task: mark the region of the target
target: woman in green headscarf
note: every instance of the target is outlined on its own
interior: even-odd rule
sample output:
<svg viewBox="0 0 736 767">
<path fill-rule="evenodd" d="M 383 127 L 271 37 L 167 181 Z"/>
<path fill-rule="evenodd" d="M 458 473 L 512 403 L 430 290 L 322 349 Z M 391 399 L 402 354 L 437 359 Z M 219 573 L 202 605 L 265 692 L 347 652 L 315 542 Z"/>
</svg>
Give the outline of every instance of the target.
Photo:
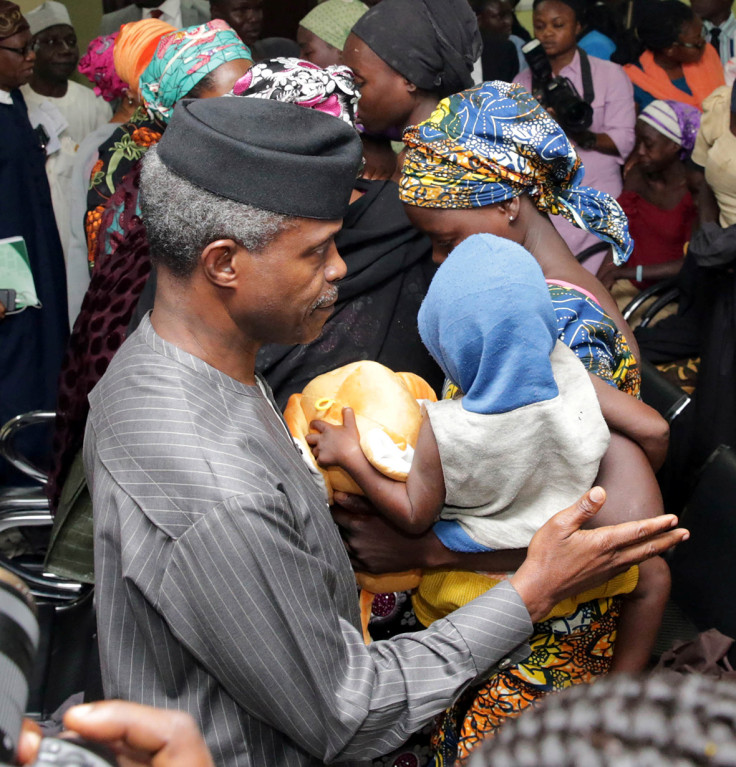
<svg viewBox="0 0 736 767">
<path fill-rule="evenodd" d="M 94 266 L 96 254 L 104 253 L 108 245 L 98 242 L 103 213 L 108 202 L 125 176 L 129 173 L 149 148 L 159 140 L 176 103 L 183 97 L 198 98 L 225 95 L 253 63 L 250 51 L 227 24 L 219 19 L 181 30 L 172 30 L 160 37 L 152 58 L 141 74 L 139 82 L 130 85 L 138 88 L 143 105 L 127 123 L 122 124 L 100 148 L 98 161 L 92 171 L 87 204 L 86 229 L 90 271 Z M 124 26 L 128 33 L 128 28 L 150 23 L 150 19 Z M 116 65 L 125 63 L 116 55 Z"/>
<path fill-rule="evenodd" d="M 342 64 L 342 52 L 351 30 L 354 25 L 369 8 L 359 0 L 326 0 L 321 2 L 300 20 L 297 35 L 301 58 L 322 67 Z"/>
</svg>

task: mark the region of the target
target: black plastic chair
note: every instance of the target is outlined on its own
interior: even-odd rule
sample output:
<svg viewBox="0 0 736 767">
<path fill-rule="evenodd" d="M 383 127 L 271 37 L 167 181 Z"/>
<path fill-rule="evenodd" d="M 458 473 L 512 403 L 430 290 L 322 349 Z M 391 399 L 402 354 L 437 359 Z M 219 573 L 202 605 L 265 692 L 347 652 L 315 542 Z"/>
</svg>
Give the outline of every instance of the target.
<svg viewBox="0 0 736 767">
<path fill-rule="evenodd" d="M 590 246 L 574 256 L 579 263 L 583 264 L 593 256 L 606 251 L 611 247 L 609 243 L 601 241 Z"/>
<path fill-rule="evenodd" d="M 642 376 L 641 391 L 642 400 L 657 411 L 671 424 L 691 403 L 691 398 L 676 385 L 664 377 L 654 365 L 646 359 L 641 359 L 640 366 Z"/>
<path fill-rule="evenodd" d="M 736 637 L 736 569 L 734 565 L 734 553 L 736 549 L 736 450 L 722 445 L 713 452 L 700 471 L 696 485 L 681 515 L 681 524 L 690 530 L 690 539 L 677 546 L 670 558 L 672 578 L 672 599 L 700 631 L 714 628 L 731 637 Z"/>
<path fill-rule="evenodd" d="M 672 302 L 677 300 L 680 294 L 677 277 L 672 277 L 661 281 L 645 289 L 632 299 L 622 312 L 623 317 L 628 321 L 638 309 L 653 297 L 658 297 L 645 311 L 638 326 L 643 328 L 648 326 L 660 311 Z"/>
<path fill-rule="evenodd" d="M 92 587 L 70 580 L 57 577 L 44 570 L 44 550 L 10 558 L 0 553 L 0 565 L 25 581 L 34 597 L 38 608 L 40 631 L 39 650 L 29 688 L 28 715 L 41 720 L 48 719 L 59 706 L 73 694 L 83 691 L 86 700 L 101 700 L 102 692 Z M 51 530 L 53 520 L 43 488 L 47 476 L 16 449 L 14 438 L 24 428 L 50 422 L 54 417 L 54 413 L 37 411 L 13 418 L 0 428 L 0 460 L 4 459 L 37 482 L 35 486 L 0 489 L 0 533 L 14 529 L 25 530 L 29 528 Z"/>
</svg>

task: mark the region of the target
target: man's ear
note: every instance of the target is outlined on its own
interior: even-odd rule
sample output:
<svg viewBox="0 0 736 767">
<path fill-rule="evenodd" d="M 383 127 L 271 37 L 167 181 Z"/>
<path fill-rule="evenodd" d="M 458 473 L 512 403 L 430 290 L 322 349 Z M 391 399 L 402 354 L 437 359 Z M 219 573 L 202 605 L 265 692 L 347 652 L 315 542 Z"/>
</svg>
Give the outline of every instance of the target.
<svg viewBox="0 0 736 767">
<path fill-rule="evenodd" d="M 215 286 L 226 288 L 236 286 L 238 277 L 244 266 L 244 260 L 243 256 L 247 256 L 247 252 L 232 239 L 221 239 L 208 244 L 201 253 L 200 260 L 207 279 Z"/>
</svg>

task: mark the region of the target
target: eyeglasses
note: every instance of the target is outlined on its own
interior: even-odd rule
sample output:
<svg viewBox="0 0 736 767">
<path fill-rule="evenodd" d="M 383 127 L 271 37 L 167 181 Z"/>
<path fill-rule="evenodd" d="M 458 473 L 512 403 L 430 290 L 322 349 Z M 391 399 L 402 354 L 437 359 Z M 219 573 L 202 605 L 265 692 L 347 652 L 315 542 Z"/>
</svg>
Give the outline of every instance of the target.
<svg viewBox="0 0 736 767">
<path fill-rule="evenodd" d="M 40 38 L 35 40 L 32 47 L 35 52 L 38 52 L 41 48 L 56 49 L 61 49 L 66 48 L 70 50 L 76 49 L 78 44 L 77 38 L 74 36 L 63 38 L 50 38 L 46 39 Z"/>
<path fill-rule="evenodd" d="M 701 39 L 696 43 L 677 41 L 674 43 L 677 45 L 686 48 L 702 50 L 707 45 L 707 41 L 705 37 L 705 30 L 701 28 Z"/>
<path fill-rule="evenodd" d="M 29 42 L 22 48 L 0 45 L 0 49 L 9 51 L 17 54 L 26 59 L 30 53 L 35 50 L 34 46 Z"/>
<path fill-rule="evenodd" d="M 703 50 L 707 43 L 705 40 L 703 40 L 696 43 L 692 43 L 679 41 L 676 41 L 675 44 L 681 47 L 693 49 Z"/>
</svg>

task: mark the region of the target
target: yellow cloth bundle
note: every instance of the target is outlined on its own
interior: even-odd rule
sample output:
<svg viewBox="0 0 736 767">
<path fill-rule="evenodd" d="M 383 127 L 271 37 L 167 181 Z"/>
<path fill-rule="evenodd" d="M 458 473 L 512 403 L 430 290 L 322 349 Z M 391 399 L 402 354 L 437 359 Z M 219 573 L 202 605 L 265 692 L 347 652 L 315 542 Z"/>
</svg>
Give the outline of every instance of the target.
<svg viewBox="0 0 736 767">
<path fill-rule="evenodd" d="M 421 582 L 413 597 L 413 605 L 417 617 L 422 624 L 427 626 L 483 594 L 489 589 L 505 579 L 506 575 L 454 570 L 424 571 Z M 610 580 L 601 586 L 566 599 L 557 604 L 541 621 L 572 614 L 579 605 L 592 600 L 630 593 L 636 586 L 639 577 L 638 566 L 632 566 L 630 569 Z"/>
</svg>

